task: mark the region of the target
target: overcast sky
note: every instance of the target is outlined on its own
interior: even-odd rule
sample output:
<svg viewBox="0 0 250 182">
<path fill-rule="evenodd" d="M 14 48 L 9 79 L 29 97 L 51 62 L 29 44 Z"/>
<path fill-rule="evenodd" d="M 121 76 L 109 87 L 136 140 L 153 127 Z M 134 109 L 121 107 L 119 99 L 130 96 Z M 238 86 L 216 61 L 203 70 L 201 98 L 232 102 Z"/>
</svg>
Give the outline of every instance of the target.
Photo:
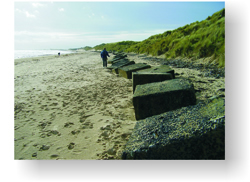
<svg viewBox="0 0 250 182">
<path fill-rule="evenodd" d="M 87 46 L 94 46 L 103 43 L 117 42 L 126 40 L 141 41 L 152 35 L 162 33 L 168 30 L 172 30 L 190 23 L 203 20 L 225 7 L 225 2 L 135 2 L 48 2 L 38 2 L 14 2 L 14 38 L 16 50 L 25 49 L 62 49 L 75 48 Z"/>
</svg>

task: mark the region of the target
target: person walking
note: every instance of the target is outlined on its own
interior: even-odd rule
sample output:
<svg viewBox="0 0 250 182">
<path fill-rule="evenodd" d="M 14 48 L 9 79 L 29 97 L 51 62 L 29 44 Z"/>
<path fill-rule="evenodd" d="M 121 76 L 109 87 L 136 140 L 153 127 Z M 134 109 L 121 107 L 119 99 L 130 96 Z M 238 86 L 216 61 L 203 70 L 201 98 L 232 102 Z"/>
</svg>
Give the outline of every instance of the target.
<svg viewBox="0 0 250 182">
<path fill-rule="evenodd" d="M 107 67 L 107 56 L 110 57 L 107 51 L 106 52 L 106 48 L 105 47 L 101 53 L 101 57 L 103 61 L 103 67 Z"/>
</svg>

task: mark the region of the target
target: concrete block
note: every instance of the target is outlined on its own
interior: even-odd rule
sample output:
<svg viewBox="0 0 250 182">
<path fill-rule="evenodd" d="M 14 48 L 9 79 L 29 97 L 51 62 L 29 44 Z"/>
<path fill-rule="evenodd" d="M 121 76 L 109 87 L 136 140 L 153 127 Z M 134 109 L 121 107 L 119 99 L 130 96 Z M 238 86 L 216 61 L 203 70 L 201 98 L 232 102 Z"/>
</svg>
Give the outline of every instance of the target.
<svg viewBox="0 0 250 182">
<path fill-rule="evenodd" d="M 166 65 L 160 65 L 162 66 L 152 67 L 148 69 L 138 71 L 138 72 L 142 72 L 155 73 L 171 73 L 174 79 L 175 77 L 174 70 L 168 66 Z"/>
<path fill-rule="evenodd" d="M 112 69 L 117 66 L 121 65 L 121 64 L 129 62 L 129 60 L 127 59 L 123 59 L 119 60 L 115 62 L 113 62 L 111 66 L 107 67 L 108 69 Z"/>
<path fill-rule="evenodd" d="M 220 97 L 211 100 L 209 99 L 194 105 L 185 107 L 172 111 L 166 112 L 162 114 L 150 117 L 143 120 L 137 121 L 122 156 L 123 159 L 150 159 L 154 160 L 158 159 L 177 160 L 225 160 L 225 100 Z"/>
<path fill-rule="evenodd" d="M 158 82 L 141 85 L 137 85 L 133 97 L 133 103 L 135 111 L 135 115 L 137 120 L 143 119 L 169 111 L 173 110 L 190 105 L 196 104 L 196 97 L 194 87 L 191 81 L 187 79 L 174 79 L 168 80 L 162 82 Z"/>
<path fill-rule="evenodd" d="M 167 80 L 173 79 L 173 77 L 171 73 L 157 73 L 147 72 L 143 72 L 137 71 L 139 72 L 133 72 L 132 74 L 133 90 L 133 94 L 137 85 L 141 85 L 149 83 L 157 82 L 161 82 Z"/>
<path fill-rule="evenodd" d="M 113 73 L 118 74 L 118 69 L 122 67 L 134 64 L 136 63 L 133 61 L 129 61 L 127 62 L 123 62 L 116 66 L 111 67 L 113 68 L 112 71 Z"/>
<path fill-rule="evenodd" d="M 127 61 L 128 63 L 129 59 L 126 59 L 122 58 L 124 59 L 120 59 L 116 61 L 114 61 L 112 62 L 112 66 L 118 63 L 118 65 L 120 61 L 121 62 Z"/>
<path fill-rule="evenodd" d="M 136 63 L 138 64 L 134 64 L 127 66 L 123 66 L 125 67 L 118 68 L 118 71 L 119 75 L 128 79 L 132 79 L 132 72 L 134 72 L 140 70 L 149 68 L 152 66 L 142 63 Z"/>
<path fill-rule="evenodd" d="M 120 56 L 115 56 L 112 60 L 108 60 L 108 63 L 111 64 L 116 61 L 121 60 L 119 59 L 124 59 L 124 58 L 128 56 L 126 55 L 118 55 Z"/>
<path fill-rule="evenodd" d="M 116 56 L 121 56 L 126 54 L 123 52 L 114 52 L 112 53 Z"/>
</svg>

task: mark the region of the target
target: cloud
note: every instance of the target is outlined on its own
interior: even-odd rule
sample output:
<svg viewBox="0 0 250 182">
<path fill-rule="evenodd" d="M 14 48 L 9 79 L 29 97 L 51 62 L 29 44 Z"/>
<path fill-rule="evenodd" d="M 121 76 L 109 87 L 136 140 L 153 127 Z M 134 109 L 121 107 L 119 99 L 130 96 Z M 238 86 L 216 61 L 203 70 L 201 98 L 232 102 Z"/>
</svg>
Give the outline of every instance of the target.
<svg viewBox="0 0 250 182">
<path fill-rule="evenodd" d="M 96 18 L 95 13 L 91 12 L 93 13 L 91 13 L 87 15 L 89 18 L 94 18 L 95 16 Z"/>
<path fill-rule="evenodd" d="M 23 13 L 23 11 L 16 8 L 16 12 L 21 13 Z"/>
<path fill-rule="evenodd" d="M 65 11 L 64 10 L 64 8 L 59 8 L 58 10 L 61 12 Z"/>
<path fill-rule="evenodd" d="M 32 45 L 33 46 L 40 46 L 39 49 L 44 49 L 49 47 L 53 45 L 53 48 L 57 48 L 64 47 L 64 48 L 88 46 L 94 46 L 98 45 L 102 43 L 109 43 L 123 41 L 128 40 L 137 41 L 141 41 L 146 39 L 153 35 L 165 32 L 167 30 L 146 30 L 144 31 L 124 31 L 96 32 L 59 32 L 55 31 L 47 32 L 43 32 L 21 31 L 15 31 L 15 45 L 16 49 L 23 49 L 24 43 L 27 47 L 27 49 L 33 49 Z"/>
<path fill-rule="evenodd" d="M 32 14 L 31 14 L 27 11 L 25 11 L 25 14 L 27 18 L 35 18 L 36 16 Z"/>
<path fill-rule="evenodd" d="M 29 12 L 24 10 L 16 9 L 16 12 L 26 15 L 27 18 L 35 18 L 37 17 L 33 14 L 29 13 Z"/>
<path fill-rule="evenodd" d="M 78 35 L 80 34 L 72 33 L 56 32 L 37 32 L 21 31 L 15 31 L 15 36 L 26 36 L 41 37 L 59 37 L 74 36 Z"/>
<path fill-rule="evenodd" d="M 37 8 L 38 7 L 43 7 L 44 5 L 45 4 L 37 3 L 32 3 L 32 6 Z"/>
</svg>

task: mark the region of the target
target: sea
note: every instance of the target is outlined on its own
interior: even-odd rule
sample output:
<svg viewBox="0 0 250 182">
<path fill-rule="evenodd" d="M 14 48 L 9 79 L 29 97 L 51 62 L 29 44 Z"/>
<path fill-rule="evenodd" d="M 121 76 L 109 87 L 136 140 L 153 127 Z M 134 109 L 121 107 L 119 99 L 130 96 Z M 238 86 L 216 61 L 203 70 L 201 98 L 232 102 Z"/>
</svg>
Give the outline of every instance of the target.
<svg viewBox="0 0 250 182">
<path fill-rule="evenodd" d="M 14 59 L 27 58 L 32 57 L 36 57 L 50 55 L 58 55 L 59 51 L 60 53 L 60 55 L 74 53 L 77 51 L 65 50 L 15 50 L 14 53 Z"/>
</svg>

